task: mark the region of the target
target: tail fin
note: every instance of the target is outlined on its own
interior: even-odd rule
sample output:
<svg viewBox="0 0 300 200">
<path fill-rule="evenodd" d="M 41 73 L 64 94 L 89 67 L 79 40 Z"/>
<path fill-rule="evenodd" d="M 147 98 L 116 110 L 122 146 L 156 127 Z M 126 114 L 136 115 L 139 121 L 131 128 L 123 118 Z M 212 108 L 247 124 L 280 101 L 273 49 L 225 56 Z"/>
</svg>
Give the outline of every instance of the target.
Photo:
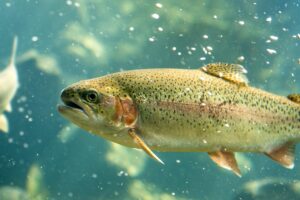
<svg viewBox="0 0 300 200">
<path fill-rule="evenodd" d="M 13 42 L 13 44 L 10 58 L 9 62 L 9 66 L 14 66 L 15 64 L 15 60 L 17 48 L 18 38 L 19 37 L 15 36 Z"/>
</svg>

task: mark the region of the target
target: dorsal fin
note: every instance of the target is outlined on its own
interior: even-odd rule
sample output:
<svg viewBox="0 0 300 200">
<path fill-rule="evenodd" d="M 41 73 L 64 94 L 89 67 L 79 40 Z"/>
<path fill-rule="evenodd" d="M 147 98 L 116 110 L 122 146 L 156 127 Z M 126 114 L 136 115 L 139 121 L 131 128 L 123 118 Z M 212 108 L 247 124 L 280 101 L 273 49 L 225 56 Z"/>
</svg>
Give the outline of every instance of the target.
<svg viewBox="0 0 300 200">
<path fill-rule="evenodd" d="M 244 75 L 248 72 L 247 71 L 242 65 L 237 64 L 217 63 L 210 63 L 212 64 L 208 64 L 202 67 L 201 70 L 209 74 L 223 79 L 230 82 L 240 85 L 244 86 L 248 84 L 248 80 L 246 76 Z"/>
<path fill-rule="evenodd" d="M 236 160 L 235 157 L 234 153 L 225 151 L 218 151 L 214 152 L 208 152 L 208 154 L 213 161 L 219 166 L 223 168 L 234 172 L 237 176 L 241 177 L 241 173 Z"/>
<path fill-rule="evenodd" d="M 300 94 L 291 94 L 287 96 L 287 98 L 296 103 L 300 104 Z"/>
<path fill-rule="evenodd" d="M 15 36 L 13 42 L 12 51 L 11 49 L 11 54 L 8 66 L 15 66 L 15 60 L 17 48 L 18 38 L 19 37 Z"/>
<path fill-rule="evenodd" d="M 265 153 L 268 156 L 272 159 L 280 164 L 285 167 L 291 169 L 294 167 L 294 160 L 295 144 L 290 142 L 287 143 L 279 147 L 274 149 L 269 152 Z"/>
</svg>

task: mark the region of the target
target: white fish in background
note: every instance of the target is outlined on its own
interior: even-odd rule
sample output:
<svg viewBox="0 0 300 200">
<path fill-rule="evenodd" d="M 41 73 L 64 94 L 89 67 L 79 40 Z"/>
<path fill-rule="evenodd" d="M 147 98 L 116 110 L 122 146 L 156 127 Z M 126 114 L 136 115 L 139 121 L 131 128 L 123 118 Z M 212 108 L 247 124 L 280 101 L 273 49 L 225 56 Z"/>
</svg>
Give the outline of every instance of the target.
<svg viewBox="0 0 300 200">
<path fill-rule="evenodd" d="M 8 65 L 1 71 L 0 72 L 0 131 L 7 133 L 9 130 L 8 121 L 5 115 L 4 114 L 5 111 L 10 112 L 12 111 L 11 104 L 11 102 L 16 93 L 17 90 L 19 86 L 17 70 L 15 64 L 15 60 L 17 45 L 17 37 L 15 37 L 13 42 L 12 51 Z"/>
</svg>

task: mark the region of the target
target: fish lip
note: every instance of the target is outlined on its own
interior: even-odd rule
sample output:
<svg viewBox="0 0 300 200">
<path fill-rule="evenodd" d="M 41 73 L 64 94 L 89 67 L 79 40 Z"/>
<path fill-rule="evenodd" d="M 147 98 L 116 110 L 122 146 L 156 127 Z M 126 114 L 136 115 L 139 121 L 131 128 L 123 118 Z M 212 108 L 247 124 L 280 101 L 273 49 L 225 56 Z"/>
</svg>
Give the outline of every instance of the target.
<svg viewBox="0 0 300 200">
<path fill-rule="evenodd" d="M 88 116 L 87 112 L 84 109 L 84 108 L 74 101 L 70 100 L 71 99 L 66 99 L 62 98 L 63 105 L 62 103 L 62 105 L 58 105 L 58 110 L 60 111 L 67 110 L 71 110 L 73 111 L 82 113 L 86 115 L 87 116 Z"/>
</svg>

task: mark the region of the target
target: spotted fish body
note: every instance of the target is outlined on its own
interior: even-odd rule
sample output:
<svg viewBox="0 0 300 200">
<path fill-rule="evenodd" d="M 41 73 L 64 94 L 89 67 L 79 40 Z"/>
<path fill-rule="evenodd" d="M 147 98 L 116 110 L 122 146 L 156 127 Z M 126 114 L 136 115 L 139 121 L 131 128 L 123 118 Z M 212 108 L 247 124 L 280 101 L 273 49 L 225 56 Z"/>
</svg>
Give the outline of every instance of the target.
<svg viewBox="0 0 300 200">
<path fill-rule="evenodd" d="M 130 99 L 134 108 L 135 119 L 124 125 L 117 124 L 115 130 L 104 130 L 108 133 L 103 133 L 103 129 L 98 131 L 91 128 L 81 127 L 110 140 L 129 147 L 139 147 L 136 140 L 132 140 L 126 133 L 127 129 L 134 128 L 138 137 L 152 150 L 176 152 L 209 152 L 214 161 L 225 168 L 234 168 L 235 162 L 234 155 L 230 152 L 257 152 L 269 154 L 270 157 L 288 167 L 294 159 L 287 161 L 280 160 L 283 155 L 289 154 L 294 144 L 300 140 L 300 104 L 285 97 L 279 96 L 248 86 L 246 78 L 242 76 L 234 76 L 219 68 L 220 73 L 215 74 L 211 66 L 207 72 L 206 68 L 192 70 L 178 69 L 158 69 L 136 70 L 117 73 L 94 79 L 79 82 L 68 89 L 83 91 L 88 86 L 104 94 L 122 99 Z M 239 169 L 231 169 L 238 174 Z M 281 147 L 287 147 L 281 151 Z M 220 152 L 215 154 L 210 152 Z"/>
<path fill-rule="evenodd" d="M 118 83 L 119 87 L 133 99 L 139 113 L 138 126 L 144 139 L 151 148 L 164 151 L 209 151 L 216 150 L 220 148 L 226 148 L 231 151 L 246 151 L 263 152 L 272 148 L 276 145 L 292 140 L 300 139 L 300 106 L 285 97 L 279 97 L 251 87 L 244 87 L 227 82 L 221 79 L 207 74 L 199 70 L 161 69 L 156 70 L 140 70 L 121 73 L 108 76 L 101 80 L 101 78 L 95 81 L 108 83 L 113 82 Z"/>
</svg>

